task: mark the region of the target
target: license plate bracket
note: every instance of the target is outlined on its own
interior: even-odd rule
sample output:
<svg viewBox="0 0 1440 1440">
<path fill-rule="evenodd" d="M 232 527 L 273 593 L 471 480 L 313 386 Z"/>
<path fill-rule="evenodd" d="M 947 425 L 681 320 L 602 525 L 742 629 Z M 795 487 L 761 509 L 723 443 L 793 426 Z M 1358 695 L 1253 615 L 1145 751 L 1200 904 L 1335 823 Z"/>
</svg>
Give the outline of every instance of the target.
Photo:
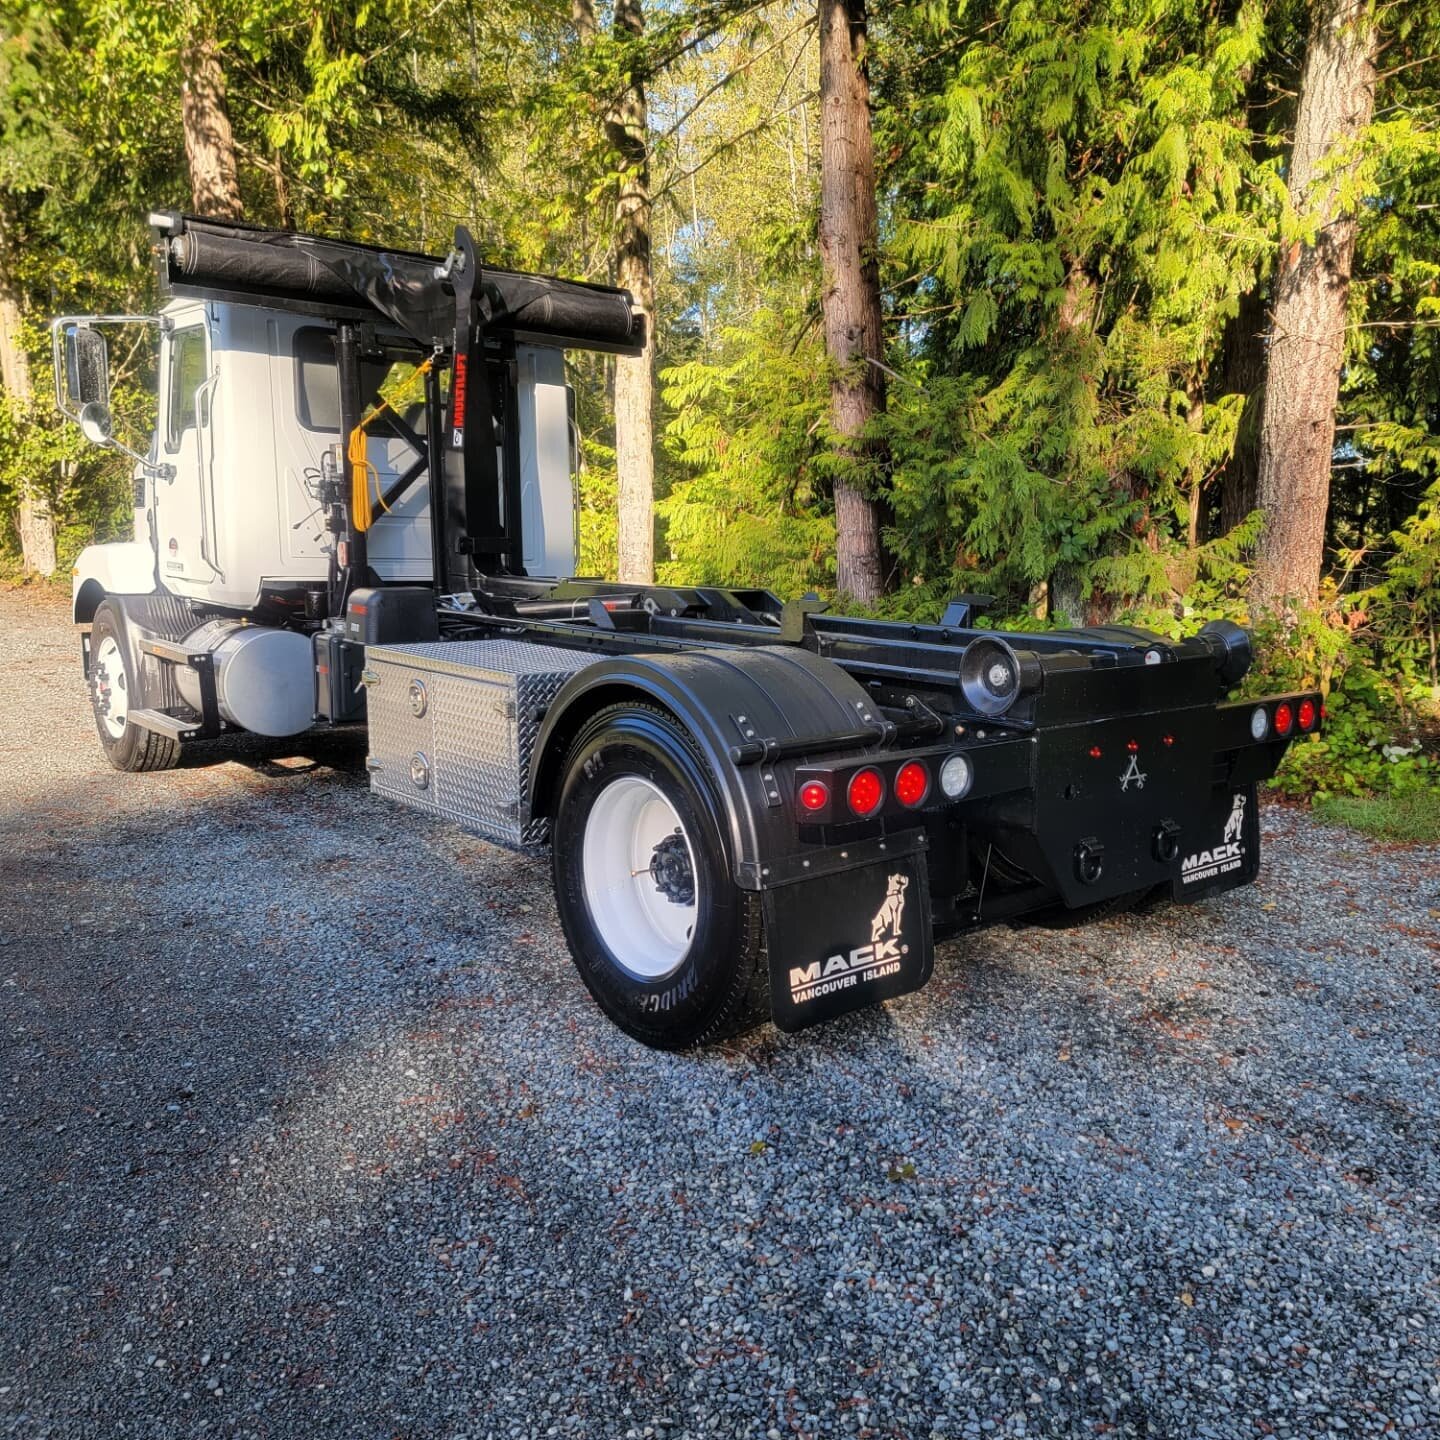
<svg viewBox="0 0 1440 1440">
<path fill-rule="evenodd" d="M 763 899 L 769 947 L 772 1015 L 778 1028 L 791 1032 L 921 988 L 933 969 L 933 941 L 925 855 L 920 850 L 766 891 Z"/>
</svg>

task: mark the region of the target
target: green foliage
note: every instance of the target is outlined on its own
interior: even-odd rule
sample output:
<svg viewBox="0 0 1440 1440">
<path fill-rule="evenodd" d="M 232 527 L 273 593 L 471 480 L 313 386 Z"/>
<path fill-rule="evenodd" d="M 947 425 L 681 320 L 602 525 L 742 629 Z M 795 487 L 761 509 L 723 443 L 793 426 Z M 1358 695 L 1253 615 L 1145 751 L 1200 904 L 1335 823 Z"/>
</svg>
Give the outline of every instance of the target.
<svg viewBox="0 0 1440 1440">
<path fill-rule="evenodd" d="M 614 449 L 593 437 L 585 440 L 578 488 L 579 508 L 578 526 L 580 559 L 578 572 L 583 576 L 614 577 L 618 564 L 618 484 Z"/>
<path fill-rule="evenodd" d="M 791 595 L 833 582 L 834 519 L 818 502 L 815 469 L 821 446 L 817 433 L 828 395 L 817 341 L 807 335 L 795 341 L 780 316 L 761 311 L 750 327 L 725 330 L 713 360 L 684 362 L 665 371 L 664 398 L 673 415 L 667 431 L 667 448 L 688 474 L 659 505 L 667 557 L 658 568 L 660 578 L 671 583 L 769 585 Z"/>
<path fill-rule="evenodd" d="M 1078 10 L 1057 0 L 1003 0 L 983 13 L 951 17 L 947 7 L 910 6 L 894 45 L 942 45 L 946 61 L 907 77 L 921 101 L 882 117 L 896 149 L 895 253 L 908 273 L 895 308 L 920 317 L 901 356 L 925 389 L 896 389 L 888 437 L 896 457 L 896 548 L 909 568 L 969 585 L 978 569 L 1016 602 L 1061 570 L 1091 611 L 1171 598 L 1184 588 L 1174 581 L 1196 567 L 1189 536 L 1190 506 L 1232 446 L 1242 396 L 1208 395 L 1210 362 L 1240 293 L 1254 282 L 1273 242 L 1273 177 L 1235 117 L 1265 35 L 1260 7 L 1244 3 L 1222 20 L 1182 3 L 1121 0 Z"/>
<path fill-rule="evenodd" d="M 1316 802 L 1315 811 L 1322 821 L 1346 826 L 1382 840 L 1412 844 L 1440 845 L 1440 790 L 1434 788 L 1378 797 L 1333 796 Z"/>
<path fill-rule="evenodd" d="M 1301 615 L 1292 626 L 1272 622 L 1256 629 L 1259 662 L 1246 681 L 1243 693 L 1253 695 L 1317 687 L 1323 694 L 1326 714 L 1322 735 L 1293 743 L 1274 785 L 1284 793 L 1308 799 L 1333 795 L 1401 795 L 1440 783 L 1440 768 L 1428 730 L 1437 716 L 1414 685 L 1354 619 L 1364 612 L 1352 609 L 1347 617 L 1337 609 L 1327 615 Z"/>
</svg>

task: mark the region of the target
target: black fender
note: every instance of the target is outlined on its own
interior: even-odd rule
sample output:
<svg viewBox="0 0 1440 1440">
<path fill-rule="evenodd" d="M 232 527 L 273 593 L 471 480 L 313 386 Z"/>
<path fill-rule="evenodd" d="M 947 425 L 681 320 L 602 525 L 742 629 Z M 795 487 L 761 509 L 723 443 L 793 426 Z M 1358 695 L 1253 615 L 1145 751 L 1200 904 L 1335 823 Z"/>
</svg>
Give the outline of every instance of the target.
<svg viewBox="0 0 1440 1440">
<path fill-rule="evenodd" d="M 604 706 L 626 700 L 649 702 L 668 710 L 696 740 L 715 780 L 727 826 L 736 884 L 744 890 L 766 889 L 769 861 L 798 847 L 791 775 L 795 762 L 739 764 L 731 755 L 732 748 L 760 741 L 845 735 L 879 723 L 867 692 L 838 665 L 797 646 L 777 645 L 607 657 L 573 675 L 549 706 L 536 740 L 527 796 L 527 819 L 550 816 L 559 791 L 562 767 L 572 739 L 586 720 Z"/>
<path fill-rule="evenodd" d="M 136 707 L 173 708 L 181 703 L 168 666 L 140 649 L 140 640 L 147 639 L 181 640 L 201 622 L 188 602 L 164 592 L 156 594 L 102 594 L 91 611 L 91 619 L 101 603 L 108 602 L 118 614 L 121 624 L 120 640 L 126 651 L 127 670 L 138 688 L 131 698 Z"/>
</svg>

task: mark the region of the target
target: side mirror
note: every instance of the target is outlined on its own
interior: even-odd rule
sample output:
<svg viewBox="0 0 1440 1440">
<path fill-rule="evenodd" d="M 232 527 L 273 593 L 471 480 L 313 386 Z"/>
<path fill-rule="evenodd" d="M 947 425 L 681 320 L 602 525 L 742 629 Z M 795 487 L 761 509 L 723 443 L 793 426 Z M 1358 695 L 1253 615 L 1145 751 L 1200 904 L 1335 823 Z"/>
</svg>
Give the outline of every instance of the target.
<svg viewBox="0 0 1440 1440">
<path fill-rule="evenodd" d="M 111 442 L 113 425 L 111 412 L 107 404 L 92 399 L 81 406 L 78 419 L 78 423 L 82 433 L 89 442 L 100 445 L 107 445 Z"/>
<path fill-rule="evenodd" d="M 98 330 L 82 324 L 73 324 L 64 328 L 64 383 L 70 411 L 81 416 L 91 406 L 97 406 L 108 414 L 109 402 L 108 351 L 105 339 Z"/>
</svg>

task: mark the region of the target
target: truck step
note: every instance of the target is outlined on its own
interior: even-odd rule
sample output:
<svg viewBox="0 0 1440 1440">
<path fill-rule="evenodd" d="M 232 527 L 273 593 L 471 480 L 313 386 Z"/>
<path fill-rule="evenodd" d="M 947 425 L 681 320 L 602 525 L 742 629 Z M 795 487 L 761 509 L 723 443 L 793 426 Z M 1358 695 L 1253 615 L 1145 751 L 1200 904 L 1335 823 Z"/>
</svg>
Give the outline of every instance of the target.
<svg viewBox="0 0 1440 1440">
<path fill-rule="evenodd" d="M 202 732 L 201 721 L 181 718 L 156 709 L 129 710 L 127 717 L 128 721 L 144 729 L 178 741 L 194 738 Z"/>
<path fill-rule="evenodd" d="M 138 642 L 141 651 L 166 662 L 189 666 L 192 650 L 177 642 L 155 637 L 141 637 Z"/>
</svg>

